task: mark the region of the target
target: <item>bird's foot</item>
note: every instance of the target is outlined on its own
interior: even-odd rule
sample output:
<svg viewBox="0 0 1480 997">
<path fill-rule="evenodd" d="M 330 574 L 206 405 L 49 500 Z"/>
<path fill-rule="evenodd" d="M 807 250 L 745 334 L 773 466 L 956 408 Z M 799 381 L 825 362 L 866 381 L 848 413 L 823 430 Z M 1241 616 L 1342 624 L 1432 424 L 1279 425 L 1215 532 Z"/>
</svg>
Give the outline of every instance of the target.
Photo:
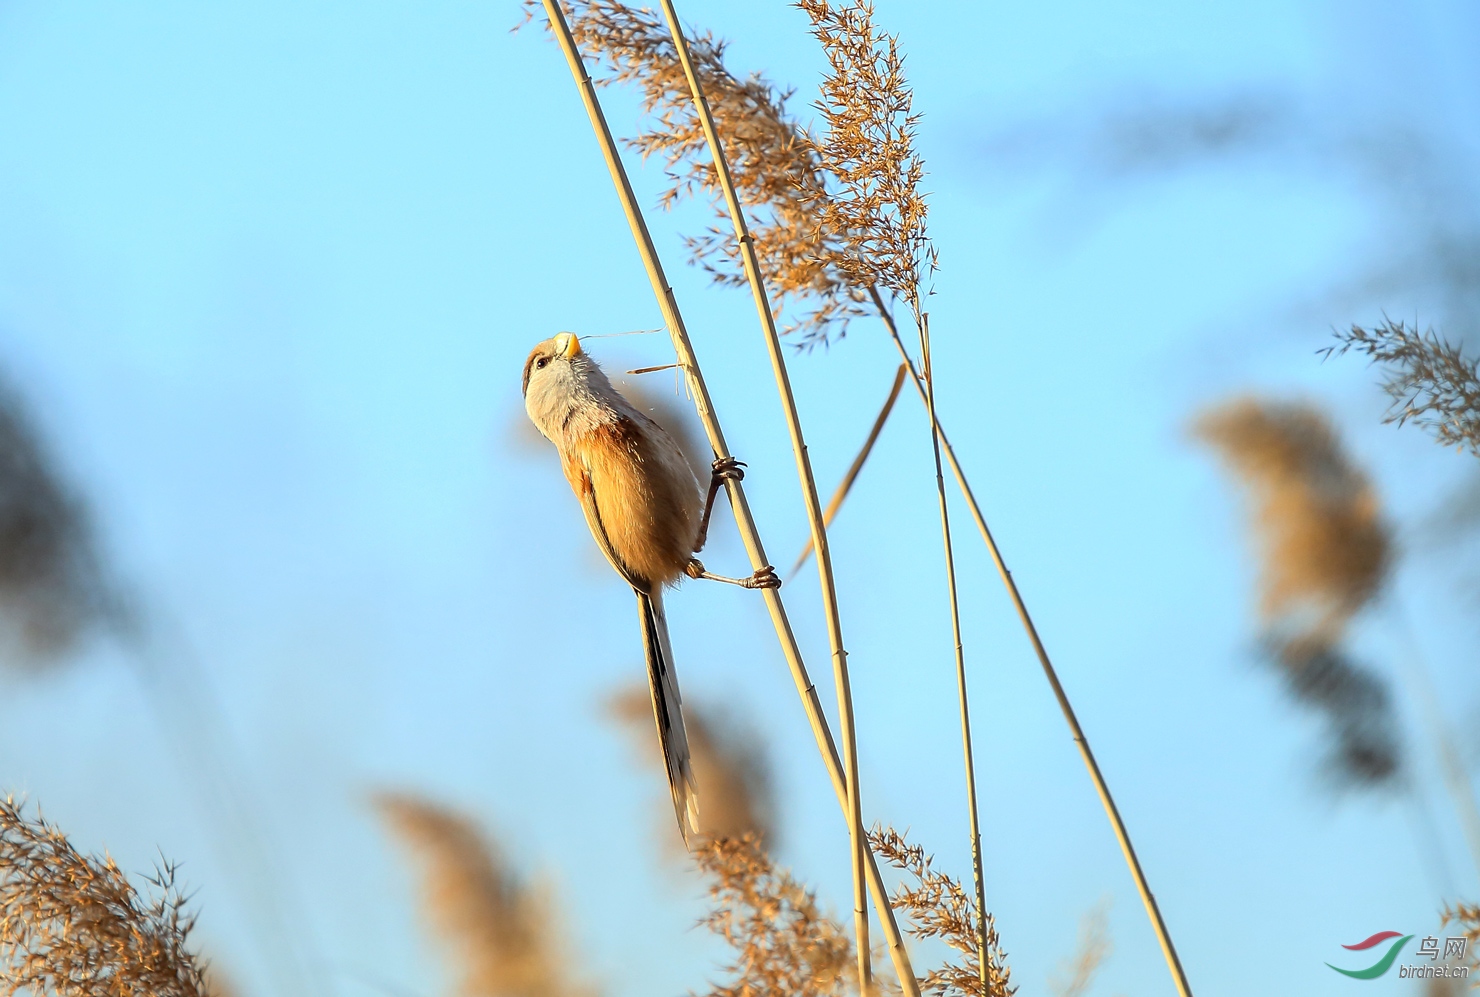
<svg viewBox="0 0 1480 997">
<path fill-rule="evenodd" d="M 746 588 L 759 589 L 780 589 L 782 582 L 772 565 L 766 565 L 747 578 L 742 580 L 741 584 Z"/>
<path fill-rule="evenodd" d="M 712 462 L 712 474 L 697 534 L 692 549 L 696 553 L 703 549 L 707 540 L 707 534 L 713 507 L 717 494 L 726 481 L 743 481 L 745 463 L 733 457 L 722 457 Z"/>
<path fill-rule="evenodd" d="M 734 457 L 725 457 L 714 460 L 712 464 L 712 478 L 719 481 L 728 480 L 742 481 L 745 475 L 744 468 L 748 465 Z"/>
</svg>

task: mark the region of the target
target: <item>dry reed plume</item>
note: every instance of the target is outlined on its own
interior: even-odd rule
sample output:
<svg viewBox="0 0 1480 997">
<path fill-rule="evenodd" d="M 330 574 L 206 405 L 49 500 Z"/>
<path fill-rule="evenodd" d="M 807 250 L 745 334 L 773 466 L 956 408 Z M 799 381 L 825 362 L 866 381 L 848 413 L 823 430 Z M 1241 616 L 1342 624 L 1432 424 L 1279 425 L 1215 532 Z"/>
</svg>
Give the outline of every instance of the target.
<svg viewBox="0 0 1480 997">
<path fill-rule="evenodd" d="M 1353 325 L 1349 332 L 1336 334 L 1341 344 L 1322 351 L 1326 356 L 1341 355 L 1352 350 L 1366 354 L 1372 363 L 1383 364 L 1388 373 L 1381 385 L 1392 401 L 1383 422 L 1402 424 L 1411 421 L 1432 433 L 1443 444 L 1465 449 L 1480 457 L 1480 360 L 1467 359 L 1460 348 L 1439 337 L 1432 329 L 1423 334 L 1408 329 L 1403 323 L 1389 320 L 1372 330 Z"/>
<path fill-rule="evenodd" d="M 811 307 L 785 328 L 808 345 L 843 336 L 851 320 L 882 308 L 878 293 L 903 297 L 918 311 L 924 278 L 936 268 L 936 254 L 927 236 L 923 162 L 914 149 L 918 121 L 897 38 L 876 28 L 870 0 L 800 0 L 831 67 L 815 106 L 826 127 L 819 138 L 786 107 L 796 90 L 780 88 L 757 72 L 742 77 L 724 65 L 726 42 L 710 33 L 685 32 L 691 57 L 724 146 L 736 192 L 750 213 L 750 228 L 765 283 L 778 315 L 791 301 Z M 628 83 L 638 88 L 648 120 L 626 144 L 643 155 L 661 157 L 672 182 L 659 198 L 667 209 L 689 196 L 707 196 L 718 220 L 701 235 L 684 237 L 692 260 L 728 287 L 747 284 L 717 175 L 672 38 L 657 13 L 614 0 L 568 0 L 564 4 L 576 42 L 595 59 L 597 85 Z M 539 0 L 523 0 L 531 16 Z"/>
<path fill-rule="evenodd" d="M 701 83 L 725 144 L 733 178 L 742 199 L 755 213 L 751 230 L 777 311 L 789 300 L 809 299 L 813 307 L 785 331 L 801 331 L 810 342 L 843 334 L 849 320 L 867 313 L 867 296 L 846 278 L 839 265 L 851 249 L 848 236 L 820 225 L 814 202 L 826 197 L 829 180 L 821 165 L 819 147 L 786 106 L 794 91 L 780 90 L 758 73 L 739 78 L 724 65 L 725 42 L 707 32 L 686 35 Z M 744 286 L 746 282 L 713 165 L 674 43 L 661 18 L 653 11 L 612 0 L 575 0 L 566 3 L 571 29 L 582 50 L 595 58 L 597 84 L 628 83 L 637 87 L 650 122 L 626 143 L 645 157 L 657 155 L 664 161 L 672 182 L 659 199 L 665 209 L 698 192 L 708 196 L 719 221 L 701 235 L 685 238 L 693 260 L 726 286 Z M 539 6 L 537 0 L 524 0 L 529 11 Z"/>
<path fill-rule="evenodd" d="M 835 4 L 827 0 L 799 0 L 798 6 L 808 14 L 831 68 L 816 106 L 828 124 L 818 153 L 822 168 L 837 181 L 837 189 L 816 205 L 823 229 L 847 234 L 847 251 L 836 264 L 856 289 L 885 289 L 910 302 L 919 322 L 923 279 L 936 268 L 936 254 L 926 233 L 927 203 L 920 186 L 924 176 L 923 163 L 913 147 L 919 116 L 912 112 L 913 96 L 905 77 L 897 38 L 874 27 L 872 0 Z"/>
<path fill-rule="evenodd" d="M 685 717 L 696 778 L 700 789 L 700 833 L 707 838 L 741 838 L 750 834 L 762 848 L 774 846 L 776 807 L 769 764 L 759 740 L 729 718 L 688 702 L 685 707 Z M 635 685 L 613 695 L 607 704 L 611 715 L 636 736 L 633 741 L 643 749 L 644 762 L 650 761 L 658 772 L 662 757 L 651 751 L 653 714 L 648 689 Z M 667 829 L 668 814 L 664 814 L 662 841 L 672 846 L 679 844 Z"/>
<path fill-rule="evenodd" d="M 422 868 L 422 906 L 428 925 L 455 957 L 459 997 L 586 997 L 591 991 L 572 982 L 558 944 L 563 937 L 546 899 L 524 882 L 506 864 L 495 845 L 469 818 L 409 794 L 381 793 L 374 798 L 375 807 L 388 826 L 419 860 Z"/>
<path fill-rule="evenodd" d="M 1336 773 L 1363 785 L 1388 783 L 1399 771 L 1399 750 L 1387 687 L 1381 680 L 1353 664 L 1338 648 L 1348 621 L 1377 595 L 1392 561 L 1391 540 L 1370 481 L 1346 456 L 1327 418 L 1307 405 L 1267 403 L 1245 397 L 1212 409 L 1196 420 L 1195 433 L 1216 450 L 1250 495 L 1261 563 L 1259 608 L 1269 649 L 1296 697 L 1323 710 L 1332 728 L 1336 749 L 1332 759 Z"/>
<path fill-rule="evenodd" d="M 28 818 L 9 797 L 0 806 L 0 992 L 11 997 L 23 991 L 35 997 L 205 997 L 208 993 L 202 969 L 186 946 L 195 918 L 184 910 L 185 899 L 175 886 L 174 867 L 165 864 L 149 881 L 155 890 L 141 896 L 110 857 L 99 859 L 78 853 L 59 829 L 39 818 Z"/>
<path fill-rule="evenodd" d="M 914 881 L 914 887 L 900 887 L 890 902 L 910 920 L 909 933 L 920 939 L 938 938 L 962 954 L 959 962 L 947 962 L 921 978 L 922 989 L 939 997 L 1008 997 L 1017 990 L 1011 983 L 1006 953 L 1002 950 L 993 915 L 985 911 L 983 922 L 978 922 L 974 897 L 954 878 L 933 868 L 933 858 L 893 828 L 875 828 L 868 837 L 875 852 Z M 985 974 L 978 959 L 983 938 L 987 955 Z"/>
<path fill-rule="evenodd" d="M 685 32 L 691 57 L 723 143 L 737 193 L 750 212 L 750 229 L 773 306 L 779 314 L 788 302 L 808 302 L 811 308 L 784 330 L 799 333 L 808 344 L 843 336 L 850 320 L 871 313 L 871 287 L 914 301 L 937 258 L 927 238 L 923 163 L 913 148 L 917 123 L 897 38 L 874 27 L 872 3 L 804 0 L 796 5 L 806 13 L 831 67 L 815 106 L 827 127 L 820 139 L 786 107 L 796 90 L 782 89 L 758 73 L 741 76 L 724 65 L 726 42 L 709 32 Z M 656 12 L 613 0 L 568 0 L 564 3 L 577 44 L 595 59 L 597 85 L 630 84 L 637 88 L 648 120 L 626 144 L 643 155 L 662 158 L 672 183 L 659 196 L 664 209 L 695 195 L 708 196 L 718 221 L 702 234 L 684 238 L 692 259 L 726 286 L 747 284 L 717 175 L 672 37 Z M 531 16 L 540 0 L 523 0 Z"/>
<path fill-rule="evenodd" d="M 1452 906 L 1446 906 L 1442 914 L 1442 925 L 1447 926 L 1453 921 L 1470 941 L 1469 950 L 1472 955 L 1480 954 L 1476 951 L 1480 946 L 1480 904 L 1458 903 Z"/>
<path fill-rule="evenodd" d="M 104 609 L 104 588 L 82 504 L 69 493 L 16 394 L 8 386 L 0 385 L 0 613 L 13 625 L 16 636 L 14 660 L 35 663 L 55 657 L 69 649 L 88 625 L 96 621 Z"/>
<path fill-rule="evenodd" d="M 773 863 L 753 833 L 739 838 L 711 839 L 692 852 L 699 869 L 711 880 L 709 891 L 712 911 L 699 922 L 721 937 L 735 950 L 734 959 L 723 968 L 730 981 L 715 986 L 704 997 L 840 997 L 857 992 L 852 945 L 847 930 L 821 910 L 814 894 Z"/>
<path fill-rule="evenodd" d="M 1469 966 L 1472 978 L 1480 974 L 1480 904 L 1457 903 L 1452 906 L 1446 905 L 1442 912 L 1441 927 L 1448 928 L 1452 923 L 1468 941 L 1463 963 Z M 1457 994 L 1462 987 L 1456 982 L 1450 992 Z M 1476 979 L 1471 986 L 1480 990 L 1480 979 Z"/>
<path fill-rule="evenodd" d="M 925 169 L 913 146 L 917 122 L 896 38 L 873 27 L 871 3 L 832 4 L 824 0 L 806 0 L 798 5 L 807 13 L 832 67 L 816 106 L 828 128 L 819 140 L 786 106 L 796 91 L 781 89 L 758 73 L 739 77 L 724 64 L 725 42 L 707 32 L 686 34 L 697 73 L 724 144 L 736 192 L 751 213 L 750 228 L 765 283 L 778 314 L 792 301 L 809 307 L 784 330 L 811 344 L 843 336 L 851 320 L 872 312 L 870 288 L 917 300 L 924 272 L 935 269 L 935 254 L 925 233 L 926 203 L 920 185 Z M 629 83 L 638 87 L 649 122 L 627 143 L 644 156 L 662 157 L 672 181 L 659 200 L 666 209 L 688 196 L 707 195 L 719 221 L 702 234 L 685 238 L 692 260 L 728 287 L 747 283 L 717 177 L 672 39 L 656 13 L 612 0 L 576 0 L 568 5 L 572 30 L 582 50 L 596 57 L 600 84 Z"/>
</svg>

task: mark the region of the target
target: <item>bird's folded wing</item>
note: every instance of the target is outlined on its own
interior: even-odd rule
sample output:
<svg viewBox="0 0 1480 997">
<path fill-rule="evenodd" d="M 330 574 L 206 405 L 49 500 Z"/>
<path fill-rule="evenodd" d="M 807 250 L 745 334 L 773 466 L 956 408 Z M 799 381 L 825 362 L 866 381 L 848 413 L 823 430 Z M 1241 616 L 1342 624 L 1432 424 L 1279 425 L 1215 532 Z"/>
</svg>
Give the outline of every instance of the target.
<svg viewBox="0 0 1480 997">
<path fill-rule="evenodd" d="M 649 593 L 650 585 L 636 576 L 617 554 L 604 527 L 596 499 L 594 487 L 588 470 L 581 462 L 562 458 L 563 470 L 581 503 L 589 529 L 601 550 L 616 571 L 639 593 Z"/>
</svg>

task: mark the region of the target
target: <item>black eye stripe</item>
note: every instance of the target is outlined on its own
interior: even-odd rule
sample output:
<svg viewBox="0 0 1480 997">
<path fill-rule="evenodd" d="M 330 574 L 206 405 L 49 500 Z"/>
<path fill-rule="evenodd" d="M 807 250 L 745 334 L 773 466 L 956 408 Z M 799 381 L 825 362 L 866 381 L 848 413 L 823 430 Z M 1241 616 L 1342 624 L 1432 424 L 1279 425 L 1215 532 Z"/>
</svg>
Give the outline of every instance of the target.
<svg viewBox="0 0 1480 997">
<path fill-rule="evenodd" d="M 555 356 L 549 354 L 533 353 L 527 358 L 522 375 L 522 393 L 527 394 L 529 383 L 534 369 L 544 369 Z"/>
</svg>

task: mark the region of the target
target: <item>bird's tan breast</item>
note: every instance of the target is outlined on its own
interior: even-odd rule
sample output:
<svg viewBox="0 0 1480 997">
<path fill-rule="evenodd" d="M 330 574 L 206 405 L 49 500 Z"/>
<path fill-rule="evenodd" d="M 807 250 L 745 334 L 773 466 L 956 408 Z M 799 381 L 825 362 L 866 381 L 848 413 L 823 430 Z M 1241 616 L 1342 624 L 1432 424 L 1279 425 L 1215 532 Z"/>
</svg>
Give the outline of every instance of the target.
<svg viewBox="0 0 1480 997">
<path fill-rule="evenodd" d="M 692 555 L 700 513 L 700 497 L 695 477 L 682 452 L 660 427 L 649 421 L 642 425 L 625 415 L 579 436 L 571 447 L 588 480 L 582 484 L 571 478 L 572 487 L 590 487 L 609 544 L 616 555 L 633 574 L 658 587 L 679 578 Z"/>
</svg>

